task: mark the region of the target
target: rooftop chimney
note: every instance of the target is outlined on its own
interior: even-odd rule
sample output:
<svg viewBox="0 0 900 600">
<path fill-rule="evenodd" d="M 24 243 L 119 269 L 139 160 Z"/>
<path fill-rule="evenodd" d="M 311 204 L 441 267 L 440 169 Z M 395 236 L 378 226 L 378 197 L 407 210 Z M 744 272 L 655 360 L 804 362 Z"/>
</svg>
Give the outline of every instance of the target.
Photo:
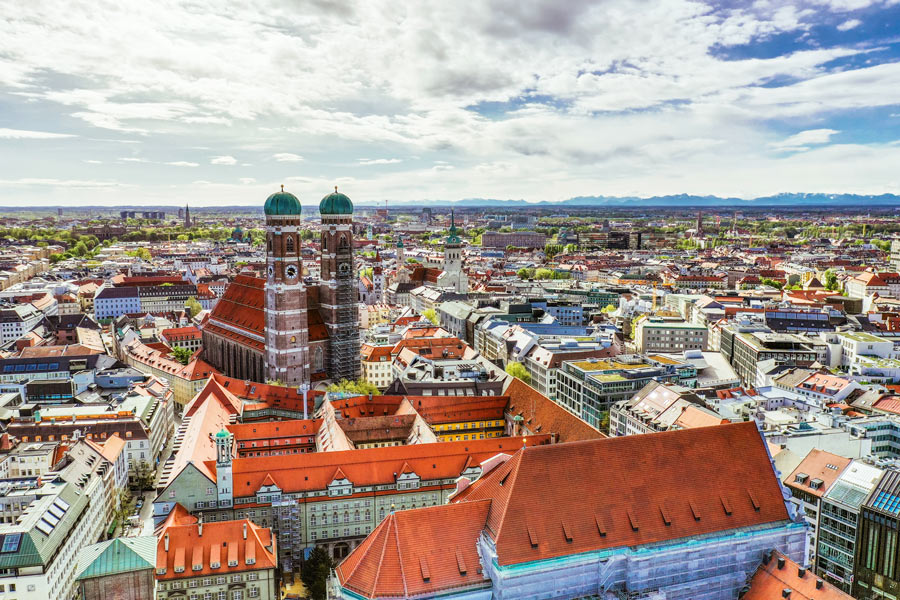
<svg viewBox="0 0 900 600">
<path fill-rule="evenodd" d="M 798 570 L 798 577 L 802 579 L 805 576 L 806 572 L 806 568 L 802 567 L 799 567 Z"/>
<path fill-rule="evenodd" d="M 786 563 L 785 558 L 780 556 L 777 560 L 777 567 L 779 570 L 784 568 Z"/>
<path fill-rule="evenodd" d="M 817 579 L 815 585 L 816 589 L 822 589 L 824 583 L 822 579 Z"/>
<path fill-rule="evenodd" d="M 243 525 L 243 539 L 246 540 L 247 538 L 247 525 L 245 522 Z"/>
<path fill-rule="evenodd" d="M 792 590 L 789 588 L 784 588 L 782 591 L 782 597 L 786 599 L 791 597 Z"/>
</svg>

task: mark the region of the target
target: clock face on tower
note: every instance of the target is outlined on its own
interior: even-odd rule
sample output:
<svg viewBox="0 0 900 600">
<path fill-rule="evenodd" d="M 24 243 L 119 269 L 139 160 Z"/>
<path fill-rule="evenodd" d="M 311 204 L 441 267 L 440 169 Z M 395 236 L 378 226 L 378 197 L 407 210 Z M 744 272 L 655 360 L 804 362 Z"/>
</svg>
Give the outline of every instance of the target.
<svg viewBox="0 0 900 600">
<path fill-rule="evenodd" d="M 350 266 L 348 262 L 344 262 L 339 264 L 339 273 L 343 275 L 344 275 L 348 274 L 350 270 Z"/>
<path fill-rule="evenodd" d="M 298 271 L 297 267 L 294 265 L 290 265 L 286 267 L 285 272 L 288 279 L 294 279 L 297 277 Z"/>
</svg>

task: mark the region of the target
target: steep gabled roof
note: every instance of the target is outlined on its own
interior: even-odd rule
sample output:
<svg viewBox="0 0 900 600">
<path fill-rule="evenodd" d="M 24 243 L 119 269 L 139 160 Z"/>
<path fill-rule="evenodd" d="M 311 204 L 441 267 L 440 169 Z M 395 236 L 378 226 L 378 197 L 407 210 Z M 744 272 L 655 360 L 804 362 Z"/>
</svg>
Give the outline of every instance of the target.
<svg viewBox="0 0 900 600">
<path fill-rule="evenodd" d="M 659 433 L 525 448 L 456 496 L 454 502 L 492 499 L 492 507 L 486 522 L 486 533 L 494 539 L 500 565 L 508 565 L 608 548 L 643 545 L 744 527 L 782 521 L 789 518 L 780 487 L 762 439 L 754 423 L 748 422 Z"/>
<path fill-rule="evenodd" d="M 450 589 L 460 590 L 488 586 L 490 582 L 482 571 L 476 544 L 490 507 L 490 500 L 437 506 L 413 511 L 392 512 L 338 567 L 336 573 L 343 587 L 368 598 L 411 597 L 433 594 Z"/>
</svg>

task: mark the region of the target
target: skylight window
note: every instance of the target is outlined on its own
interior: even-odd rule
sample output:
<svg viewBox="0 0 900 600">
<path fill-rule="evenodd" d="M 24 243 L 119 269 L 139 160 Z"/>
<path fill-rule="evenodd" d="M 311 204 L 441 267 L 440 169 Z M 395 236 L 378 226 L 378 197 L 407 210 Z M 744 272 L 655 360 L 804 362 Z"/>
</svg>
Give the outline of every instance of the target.
<svg viewBox="0 0 900 600">
<path fill-rule="evenodd" d="M 0 547 L 0 553 L 10 553 L 15 552 L 18 550 L 21 539 L 21 533 L 14 533 L 12 534 L 8 534 L 2 538 L 2 547 Z"/>
</svg>

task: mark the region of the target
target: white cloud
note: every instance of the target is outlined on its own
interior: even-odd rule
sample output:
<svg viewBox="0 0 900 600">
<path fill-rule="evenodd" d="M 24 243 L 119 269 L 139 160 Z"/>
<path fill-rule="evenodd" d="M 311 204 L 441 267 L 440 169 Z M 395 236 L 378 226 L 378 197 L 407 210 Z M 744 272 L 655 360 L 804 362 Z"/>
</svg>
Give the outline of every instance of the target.
<svg viewBox="0 0 900 600">
<path fill-rule="evenodd" d="M 181 167 L 198 167 L 200 163 L 185 161 L 173 161 L 164 163 L 167 165 Z"/>
<path fill-rule="evenodd" d="M 82 161 L 89 164 L 103 164 L 103 161 L 91 159 L 86 159 Z"/>
<path fill-rule="evenodd" d="M 290 153 L 275 153 L 272 157 L 275 161 L 282 162 L 300 162 L 305 159 L 301 156 L 296 154 Z"/>
<path fill-rule="evenodd" d="M 811 130 L 802 131 L 783 140 L 778 142 L 770 143 L 770 147 L 777 150 L 796 151 L 807 150 L 809 146 L 825 144 L 829 143 L 832 136 L 840 132 L 832 129 L 815 129 Z"/>
<path fill-rule="evenodd" d="M 67 134 L 39 131 L 20 130 L 16 129 L 0 128 L 0 139 L 55 139 L 77 137 L 71 134 Z"/>
<path fill-rule="evenodd" d="M 118 159 L 121 162 L 145 163 L 151 162 L 147 159 L 138 157 L 123 157 Z"/>
<path fill-rule="evenodd" d="M 771 185 L 797 189 L 828 182 L 842 189 L 892 185 L 896 165 L 875 157 L 857 179 L 841 167 L 842 177 L 816 179 L 784 167 L 799 164 L 798 150 L 834 165 L 833 155 L 822 152 L 832 137 L 779 139 L 772 122 L 790 119 L 829 132 L 833 117 L 861 109 L 900 105 L 900 63 L 877 64 L 883 55 L 863 47 L 819 47 L 814 25 L 847 28 L 860 8 L 881 9 L 885 0 L 816 0 L 800 3 L 759 0 L 751 4 L 671 0 L 647 3 L 640 0 L 518 0 L 452 3 L 429 0 L 398 7 L 386 0 L 359 3 L 313 2 L 300 13 L 281 0 L 264 0 L 252 6 L 234 0 L 128 4 L 105 10 L 103 28 L 97 25 L 94 5 L 86 0 L 70 0 L 64 12 L 49 3 L 26 2 L 0 24 L 0 87 L 29 108 L 21 114 L 45 114 L 88 142 L 121 132 L 121 143 L 142 143 L 146 156 L 166 156 L 170 148 L 205 148 L 194 173 L 216 192 L 207 201 L 246 203 L 249 183 L 274 181 L 284 175 L 281 163 L 305 161 L 316 176 L 296 180 L 303 194 L 327 190 L 340 177 L 349 177 L 354 200 L 484 197 L 519 197 L 538 200 L 596 193 L 754 193 Z M 732 46 L 753 44 L 787 33 L 804 49 L 763 59 L 729 55 Z M 142 169 L 131 178 L 145 177 L 133 197 L 157 203 L 180 184 L 156 181 L 153 169 Z M 64 169 L 82 158 L 34 156 L 22 176 L 45 173 L 49 162 L 59 180 L 79 176 Z M 115 179 L 119 154 L 104 143 L 80 151 L 107 164 L 96 177 Z M 42 122 L 15 122 L 22 131 L 43 129 Z M 240 178 L 221 165 L 243 165 Z M 868 62 L 835 60 L 864 54 Z M 840 139 L 854 138 L 848 125 Z"/>
<path fill-rule="evenodd" d="M 848 31 L 857 27 L 863 23 L 858 19 L 850 19 L 843 22 L 836 27 L 840 31 Z"/>
<path fill-rule="evenodd" d="M 384 158 L 380 159 L 359 159 L 358 164 L 363 166 L 395 164 L 403 162 L 402 159 L 396 158 L 391 158 L 389 159 Z"/>
<path fill-rule="evenodd" d="M 0 186 L 8 186 L 12 187 L 23 186 L 37 186 L 59 188 L 92 188 L 115 187 L 127 187 L 117 182 L 111 181 L 71 180 L 64 180 L 48 178 L 23 178 L 12 180 L 0 180 Z"/>
</svg>

